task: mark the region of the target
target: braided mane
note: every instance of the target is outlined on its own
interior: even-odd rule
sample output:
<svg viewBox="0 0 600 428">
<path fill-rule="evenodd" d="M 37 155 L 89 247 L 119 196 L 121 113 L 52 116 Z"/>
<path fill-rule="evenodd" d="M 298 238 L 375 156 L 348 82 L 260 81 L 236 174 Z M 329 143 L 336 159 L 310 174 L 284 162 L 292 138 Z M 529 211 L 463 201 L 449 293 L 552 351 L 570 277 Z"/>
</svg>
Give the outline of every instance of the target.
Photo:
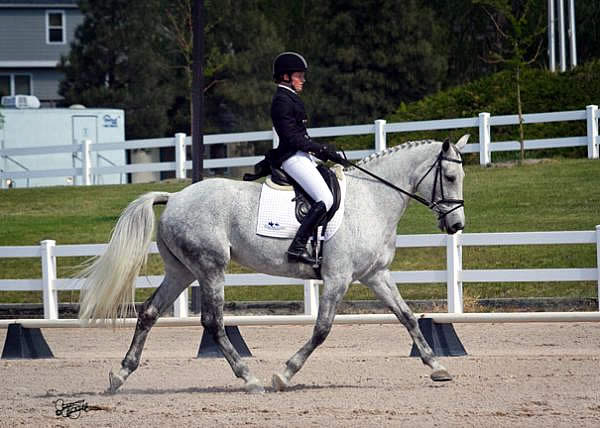
<svg viewBox="0 0 600 428">
<path fill-rule="evenodd" d="M 417 141 L 412 141 L 401 144 L 387 149 L 383 151 L 374 153 L 367 157 L 360 160 L 356 165 L 364 165 L 371 162 L 385 157 L 389 155 L 397 152 L 403 150 L 408 150 L 420 146 L 428 144 L 435 142 L 434 140 L 421 140 Z"/>
</svg>

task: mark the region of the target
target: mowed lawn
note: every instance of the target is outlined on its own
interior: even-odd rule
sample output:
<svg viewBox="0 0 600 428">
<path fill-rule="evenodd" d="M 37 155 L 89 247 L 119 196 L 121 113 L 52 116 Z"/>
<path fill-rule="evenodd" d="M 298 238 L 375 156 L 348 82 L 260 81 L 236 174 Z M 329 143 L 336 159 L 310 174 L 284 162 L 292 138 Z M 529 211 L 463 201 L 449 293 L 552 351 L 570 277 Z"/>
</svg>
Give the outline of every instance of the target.
<svg viewBox="0 0 600 428">
<path fill-rule="evenodd" d="M 484 168 L 477 165 L 467 165 L 465 183 L 466 232 L 566 231 L 571 230 L 593 230 L 600 222 L 600 161 L 583 159 L 549 159 L 521 166 L 509 165 Z M 109 239 L 111 230 L 124 207 L 139 195 L 148 191 L 178 191 L 190 182 L 172 182 L 82 187 L 60 187 L 0 190 L 0 246 L 17 245 L 37 245 L 44 239 L 55 239 L 57 244 L 104 243 Z M 466 247 L 463 252 L 463 265 L 465 269 L 505 268 L 596 267 L 596 249 L 594 245 L 545 245 L 539 246 Z M 464 284 L 465 299 L 496 297 L 570 297 L 596 297 L 597 283 L 540 283 Z M 398 249 L 391 270 L 412 270 L 445 269 L 445 248 L 425 248 L 421 249 Z M 270 287 L 231 287 L 226 289 L 227 300 L 302 300 L 304 291 L 298 286 L 274 286 Z M 412 204 L 398 226 L 398 234 L 440 233 L 433 214 L 420 205 Z M 39 278 L 41 270 L 39 259 L 13 259 L 0 259 L 0 279 Z M 411 284 L 399 286 L 404 297 L 410 299 L 444 298 L 446 294 L 445 284 Z M 0 292 L 0 302 L 41 302 L 39 292 Z M 58 277 L 70 277 L 82 258 L 59 258 Z M 374 297 L 365 287 L 353 285 L 346 299 L 369 299 Z M 162 265 L 159 256 L 152 256 L 144 274 L 162 274 Z M 77 293 L 61 292 L 61 301 L 77 301 Z M 247 272 L 241 267 L 232 263 L 229 272 Z M 138 297 L 142 301 L 152 290 L 139 290 Z"/>
</svg>

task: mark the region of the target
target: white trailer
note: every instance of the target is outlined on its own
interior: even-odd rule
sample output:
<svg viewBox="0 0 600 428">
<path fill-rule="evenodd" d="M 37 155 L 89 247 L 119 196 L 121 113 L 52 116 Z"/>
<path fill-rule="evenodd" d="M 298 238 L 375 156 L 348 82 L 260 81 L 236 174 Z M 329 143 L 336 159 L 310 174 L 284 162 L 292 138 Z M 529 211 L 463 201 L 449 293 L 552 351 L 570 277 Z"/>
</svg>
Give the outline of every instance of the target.
<svg viewBox="0 0 600 428">
<path fill-rule="evenodd" d="M 58 108 L 36 109 L 0 108 L 1 121 L 0 126 L 0 166 L 3 179 L 0 187 L 17 187 L 67 185 L 76 184 L 81 178 L 81 174 L 73 174 L 73 168 L 82 168 L 81 146 L 84 140 L 90 140 L 92 144 L 125 142 L 124 111 L 120 109 L 86 108 L 80 106 L 76 108 Z M 92 149 L 91 167 L 122 166 L 126 164 L 126 150 L 116 150 L 96 151 Z M 92 184 L 117 184 L 126 182 L 125 174 L 114 173 L 101 175 L 92 174 Z M 66 169 L 64 176 L 56 177 L 46 177 L 43 172 L 52 169 Z"/>
</svg>

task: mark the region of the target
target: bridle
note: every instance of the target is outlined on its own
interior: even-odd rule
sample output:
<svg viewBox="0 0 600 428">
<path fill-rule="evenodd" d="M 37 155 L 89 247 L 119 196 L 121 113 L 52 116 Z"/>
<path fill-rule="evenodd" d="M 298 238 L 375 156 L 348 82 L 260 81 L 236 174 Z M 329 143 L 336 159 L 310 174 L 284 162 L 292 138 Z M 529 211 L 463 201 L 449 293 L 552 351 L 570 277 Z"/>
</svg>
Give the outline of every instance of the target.
<svg viewBox="0 0 600 428">
<path fill-rule="evenodd" d="M 445 198 L 442 173 L 442 161 L 446 161 L 461 164 L 463 163 L 462 158 L 458 159 L 454 159 L 444 156 L 443 151 L 441 151 L 433 165 L 428 170 L 418 182 L 415 188 L 415 192 L 423 180 L 428 176 L 431 171 L 435 168 L 435 175 L 431 200 L 427 206 L 438 214 L 438 220 L 443 218 L 452 212 L 464 206 L 464 200 L 460 199 Z M 457 204 L 453 208 L 445 212 L 441 210 L 440 204 Z M 439 182 L 441 198 L 436 201 L 434 199 L 438 182 Z"/>
<path fill-rule="evenodd" d="M 460 199 L 456 199 L 446 198 L 444 194 L 442 171 L 442 161 L 447 161 L 455 163 L 463 164 L 462 158 L 454 159 L 444 156 L 444 152 L 442 149 L 436 159 L 436 160 L 427 171 L 420 179 L 415 187 L 415 192 L 426 177 L 435 169 L 434 185 L 433 186 L 431 200 L 428 200 L 415 193 L 409 192 L 376 175 L 369 171 L 347 160 L 345 153 L 342 151 L 344 158 L 342 163 L 346 166 L 351 166 L 363 172 L 395 190 L 419 202 L 435 212 L 438 216 L 438 220 L 442 219 L 452 212 L 464 206 L 464 200 Z M 440 204 L 457 204 L 454 207 L 444 212 Z M 441 198 L 434 201 L 438 180 L 439 182 Z"/>
</svg>

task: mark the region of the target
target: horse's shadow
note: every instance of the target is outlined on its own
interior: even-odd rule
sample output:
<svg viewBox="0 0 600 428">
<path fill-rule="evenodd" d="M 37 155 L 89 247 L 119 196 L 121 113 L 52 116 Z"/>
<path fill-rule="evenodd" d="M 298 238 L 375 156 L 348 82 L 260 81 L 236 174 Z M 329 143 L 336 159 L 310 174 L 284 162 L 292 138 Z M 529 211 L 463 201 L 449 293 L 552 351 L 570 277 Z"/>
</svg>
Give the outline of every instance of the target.
<svg viewBox="0 0 600 428">
<path fill-rule="evenodd" d="M 56 392 L 50 392 L 40 395 L 34 396 L 34 398 L 59 398 L 67 396 L 75 398 L 95 396 L 141 395 L 191 394 L 204 394 L 227 393 L 247 393 L 243 387 L 190 387 L 186 388 L 168 388 L 164 389 L 140 388 L 123 388 L 115 393 L 111 393 L 107 391 L 89 391 L 67 392 L 63 394 Z M 372 389 L 376 386 L 362 386 L 342 384 L 313 385 L 299 384 L 288 387 L 285 391 L 276 391 L 272 386 L 265 386 L 265 393 L 282 393 L 302 391 L 310 391 L 334 389 Z"/>
</svg>

